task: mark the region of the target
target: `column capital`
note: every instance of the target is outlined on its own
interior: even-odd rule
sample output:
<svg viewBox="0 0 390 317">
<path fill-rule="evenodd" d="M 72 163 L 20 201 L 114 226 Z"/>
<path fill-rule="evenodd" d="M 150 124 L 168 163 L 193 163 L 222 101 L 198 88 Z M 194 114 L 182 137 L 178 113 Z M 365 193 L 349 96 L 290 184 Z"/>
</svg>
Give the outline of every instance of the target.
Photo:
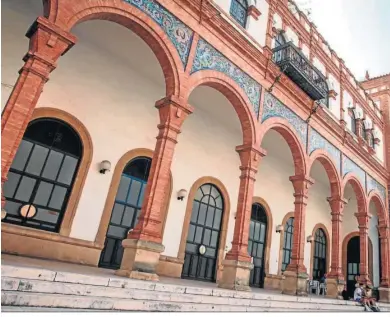
<svg viewBox="0 0 390 317">
<path fill-rule="evenodd" d="M 76 43 L 77 39 L 74 35 L 69 32 L 62 29 L 50 21 L 43 17 L 38 17 L 27 31 L 26 36 L 30 38 L 29 49 L 23 59 L 26 63 L 21 70 L 21 72 L 24 70 L 30 71 L 42 78 L 43 80 L 48 81 L 49 73 L 56 68 L 56 62 L 61 55 L 63 55 Z"/>
<path fill-rule="evenodd" d="M 368 213 L 358 212 L 354 214 L 358 221 L 359 230 L 360 229 L 368 229 L 368 227 L 369 221 L 371 217 Z"/>
<path fill-rule="evenodd" d="M 264 149 L 255 147 L 256 146 L 250 145 L 241 145 L 236 147 L 236 151 L 239 153 L 241 164 L 240 168 L 241 172 L 240 178 L 245 177 L 249 177 L 255 180 L 255 175 L 256 175 L 261 158 L 265 156 L 266 152 Z"/>
<path fill-rule="evenodd" d="M 385 225 L 387 224 L 383 224 L 378 226 L 379 236 L 380 239 L 389 239 L 390 235 L 390 230 L 389 226 Z"/>
<path fill-rule="evenodd" d="M 332 212 L 331 210 L 332 220 L 333 220 L 334 216 L 336 221 L 337 217 L 342 217 L 343 213 L 343 210 L 345 206 L 348 202 L 346 199 L 340 196 L 334 196 L 332 197 L 328 197 L 327 200 L 329 202 Z"/>
<path fill-rule="evenodd" d="M 293 175 L 295 176 L 290 176 L 289 179 L 292 183 L 294 188 L 294 197 L 299 200 L 299 201 L 304 202 L 307 200 L 308 196 L 308 192 L 309 188 L 313 185 L 315 181 L 311 177 L 303 175 Z"/>
</svg>

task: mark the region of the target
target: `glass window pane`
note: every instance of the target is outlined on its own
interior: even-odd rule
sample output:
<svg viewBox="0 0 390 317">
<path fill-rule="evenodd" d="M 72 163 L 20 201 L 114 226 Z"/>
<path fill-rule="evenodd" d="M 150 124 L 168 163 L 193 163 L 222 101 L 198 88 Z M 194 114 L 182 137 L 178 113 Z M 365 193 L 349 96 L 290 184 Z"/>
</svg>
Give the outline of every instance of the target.
<svg viewBox="0 0 390 317">
<path fill-rule="evenodd" d="M 211 207 L 210 206 L 207 210 L 206 226 L 211 227 L 212 227 L 213 223 L 214 214 L 215 212 L 215 208 Z"/>
<path fill-rule="evenodd" d="M 137 207 L 141 208 L 141 207 L 143 203 L 144 196 L 147 183 L 146 185 L 146 183 L 142 183 L 141 191 L 140 194 L 138 202 L 138 206 Z"/>
<path fill-rule="evenodd" d="M 260 237 L 260 225 L 257 221 L 255 224 L 255 228 L 254 239 L 257 241 L 259 241 Z"/>
<path fill-rule="evenodd" d="M 192 241 L 190 242 L 194 241 L 195 232 L 196 228 L 197 227 L 191 224 L 190 225 L 188 233 L 187 241 Z"/>
<path fill-rule="evenodd" d="M 52 224 L 56 224 L 58 220 L 59 214 L 59 212 L 57 212 L 41 208 L 37 208 L 37 212 L 33 219 L 52 223 Z"/>
<path fill-rule="evenodd" d="M 15 196 L 16 199 L 19 200 L 27 202 L 29 201 L 36 182 L 36 180 L 32 178 L 24 176 L 23 177 L 18 188 L 17 192 Z"/>
<path fill-rule="evenodd" d="M 127 206 L 125 209 L 122 221 L 122 225 L 127 227 L 130 228 L 131 228 L 135 211 L 135 209 Z"/>
<path fill-rule="evenodd" d="M 78 160 L 72 157 L 68 156 L 66 156 L 63 162 L 58 178 L 58 182 L 60 182 L 64 184 L 70 185 L 72 181 L 78 162 Z"/>
<path fill-rule="evenodd" d="M 199 206 L 199 202 L 198 202 L 194 200 L 193 203 L 192 208 L 191 219 L 190 221 L 194 223 L 196 223 L 198 215 Z"/>
<path fill-rule="evenodd" d="M 131 179 L 128 177 L 122 175 L 117 193 L 116 198 L 116 200 L 125 201 L 126 201 L 127 194 L 129 189 Z"/>
<path fill-rule="evenodd" d="M 8 179 L 4 184 L 3 188 L 3 192 L 4 196 L 8 198 L 12 198 L 15 193 L 15 191 L 19 182 L 21 176 L 18 174 L 14 174 L 16 173 L 9 172 L 8 175 Z"/>
<path fill-rule="evenodd" d="M 257 257 L 258 257 L 262 258 L 263 256 L 263 244 L 259 243 L 258 245 L 257 243 Z"/>
<path fill-rule="evenodd" d="M 110 225 L 108 231 L 107 235 L 111 236 L 112 237 L 116 237 L 122 239 L 126 237 L 128 232 L 129 231 L 125 228 L 119 227 L 112 225 Z"/>
<path fill-rule="evenodd" d="M 206 229 L 205 230 L 203 238 L 203 244 L 207 246 L 209 246 L 210 245 L 211 231 L 212 230 Z"/>
<path fill-rule="evenodd" d="M 211 185 L 207 184 L 204 185 L 203 186 L 202 184 L 201 189 L 204 195 L 210 195 L 211 189 Z"/>
<path fill-rule="evenodd" d="M 110 222 L 113 224 L 120 225 L 124 209 L 124 205 L 123 205 L 116 203 L 115 203 L 113 208 Z"/>
<path fill-rule="evenodd" d="M 200 205 L 199 214 L 197 222 L 198 223 L 202 225 L 204 225 L 206 216 L 207 207 L 208 206 L 202 203 Z"/>
<path fill-rule="evenodd" d="M 190 275 L 195 277 L 198 274 L 196 274 L 198 267 L 198 258 L 199 260 L 198 256 L 192 256 L 191 270 Z"/>
<path fill-rule="evenodd" d="M 218 237 L 218 232 L 216 231 L 212 231 L 211 237 L 210 246 L 215 248 L 217 247 Z"/>
<path fill-rule="evenodd" d="M 10 215 L 20 215 L 19 211 L 22 204 L 6 200 L 5 210 L 7 211 L 7 218 Z"/>
<path fill-rule="evenodd" d="M 196 229 L 195 240 L 194 238 L 195 243 L 199 243 L 200 244 L 202 239 L 203 227 L 197 227 Z"/>
<path fill-rule="evenodd" d="M 35 175 L 39 176 L 41 172 L 47 156 L 49 151 L 48 149 L 38 145 L 35 145 L 32 152 L 31 156 L 27 165 L 26 172 Z"/>
<path fill-rule="evenodd" d="M 250 221 L 249 235 L 249 239 L 252 239 L 253 241 L 254 237 L 254 231 L 255 223 L 254 221 Z"/>
<path fill-rule="evenodd" d="M 51 180 L 56 180 L 64 155 L 63 154 L 53 150 L 51 151 L 50 151 L 49 155 L 43 170 L 42 177 L 44 177 Z"/>
<path fill-rule="evenodd" d="M 22 140 L 14 159 L 12 163 L 11 168 L 21 171 L 24 169 L 26 163 L 33 145 L 30 141 Z"/>
<path fill-rule="evenodd" d="M 64 201 L 67 190 L 66 188 L 56 185 L 52 194 L 49 205 L 50 208 L 59 209 L 61 209 Z"/>
<path fill-rule="evenodd" d="M 47 206 L 48 201 L 50 197 L 53 188 L 53 184 L 48 183 L 43 181 L 41 181 L 38 186 L 38 189 L 34 199 L 33 203 L 36 204 L 44 206 Z"/>
<path fill-rule="evenodd" d="M 203 195 L 203 194 L 200 188 L 197 190 L 197 191 L 194 199 L 200 201 L 202 199 Z"/>
<path fill-rule="evenodd" d="M 223 207 L 223 201 L 221 196 L 219 196 L 219 197 L 215 199 L 216 207 L 220 209 L 224 208 Z"/>
<path fill-rule="evenodd" d="M 127 200 L 127 202 L 133 205 L 137 206 L 139 194 L 140 194 L 141 187 L 142 183 L 139 181 L 133 179 L 131 185 L 129 194 Z"/>
<path fill-rule="evenodd" d="M 222 216 L 222 210 L 218 209 L 216 209 L 215 212 L 215 214 L 213 226 L 214 229 L 220 229 L 220 225 Z"/>
<path fill-rule="evenodd" d="M 265 241 L 266 225 L 262 223 L 261 224 L 260 239 L 260 241 L 264 242 Z"/>
<path fill-rule="evenodd" d="M 252 246 L 253 243 L 250 239 L 248 242 L 248 252 L 251 256 L 255 256 L 254 251 L 253 253 Z"/>
<path fill-rule="evenodd" d="M 214 199 L 215 198 L 219 196 L 220 196 L 220 194 L 218 190 L 215 186 L 211 186 L 211 195 Z"/>
</svg>

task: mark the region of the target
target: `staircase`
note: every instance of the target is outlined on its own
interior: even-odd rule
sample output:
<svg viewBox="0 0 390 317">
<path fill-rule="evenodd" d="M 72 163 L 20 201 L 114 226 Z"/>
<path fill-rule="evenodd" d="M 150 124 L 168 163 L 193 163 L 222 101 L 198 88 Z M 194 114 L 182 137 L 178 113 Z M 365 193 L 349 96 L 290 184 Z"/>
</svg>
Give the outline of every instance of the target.
<svg viewBox="0 0 390 317">
<path fill-rule="evenodd" d="M 180 312 L 187 311 L 227 311 L 231 312 L 250 311 L 266 312 L 283 311 L 289 312 L 296 311 L 303 312 L 308 311 L 327 312 L 363 312 L 363 307 L 351 301 L 334 300 L 321 297 L 300 297 L 284 295 L 264 290 L 255 290 L 251 292 L 242 292 L 219 289 L 214 284 L 191 281 L 168 279 L 158 282 L 148 282 L 116 277 L 110 270 L 108 274 L 96 274 L 96 268 L 91 268 L 92 274 L 84 273 L 89 268 L 83 267 L 83 273 L 74 272 L 78 266 L 69 264 L 72 270 L 63 270 L 26 266 L 3 264 L 1 285 L 2 289 L 1 299 L 2 311 L 158 311 Z M 390 311 L 390 304 L 381 304 L 382 311 Z"/>
</svg>

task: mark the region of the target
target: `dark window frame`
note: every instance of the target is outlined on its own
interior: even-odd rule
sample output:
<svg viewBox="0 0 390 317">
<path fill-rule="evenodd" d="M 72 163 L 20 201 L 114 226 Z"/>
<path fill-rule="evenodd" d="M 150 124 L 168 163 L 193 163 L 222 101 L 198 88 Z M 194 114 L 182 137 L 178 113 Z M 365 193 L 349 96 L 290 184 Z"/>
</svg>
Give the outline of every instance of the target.
<svg viewBox="0 0 390 317">
<path fill-rule="evenodd" d="M 314 247 L 312 256 L 313 258 L 313 280 L 320 280 L 327 271 L 327 254 L 328 240 L 324 230 L 322 228 L 318 228 L 315 233 L 314 242 Z"/>
<path fill-rule="evenodd" d="M 288 218 L 284 226 L 284 234 L 283 232 L 284 238 L 283 243 L 282 262 L 282 266 L 281 270 L 283 273 L 286 269 L 291 260 L 292 250 L 293 239 L 294 227 L 294 217 L 289 217 L 291 218 Z M 289 256 L 287 260 L 286 259 L 286 252 L 288 252 Z M 287 241 L 290 241 L 289 245 L 287 245 Z M 287 238 L 289 237 L 290 239 Z"/>
<path fill-rule="evenodd" d="M 247 0 L 233 0 L 231 1 L 230 10 L 230 14 L 235 21 L 244 28 L 246 28 L 248 12 L 248 4 Z M 244 13 L 244 17 L 243 17 L 239 15 L 243 13 Z"/>
</svg>

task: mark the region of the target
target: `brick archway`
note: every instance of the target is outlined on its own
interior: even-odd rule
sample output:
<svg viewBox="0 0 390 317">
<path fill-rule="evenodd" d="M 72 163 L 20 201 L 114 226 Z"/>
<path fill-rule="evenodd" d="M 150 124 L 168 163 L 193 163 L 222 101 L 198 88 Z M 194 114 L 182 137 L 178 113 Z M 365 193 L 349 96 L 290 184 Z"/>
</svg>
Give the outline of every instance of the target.
<svg viewBox="0 0 390 317">
<path fill-rule="evenodd" d="M 293 156 L 295 172 L 295 175 L 307 175 L 307 158 L 305 153 L 305 149 L 300 140 L 298 135 L 295 131 L 294 127 L 283 118 L 272 117 L 274 118 L 267 119 L 260 127 L 259 136 L 259 145 L 262 141 L 267 132 L 272 129 L 280 134 L 284 139 L 287 143 Z"/>
<path fill-rule="evenodd" d="M 207 86 L 215 89 L 225 96 L 231 104 L 236 112 L 240 122 L 243 136 L 243 144 L 248 145 L 252 145 L 256 144 L 256 117 L 249 100 L 242 92 L 240 87 L 229 77 L 219 72 L 211 70 L 203 70 L 191 75 L 189 81 L 188 86 L 189 88 L 184 98 L 187 100 L 195 89 L 200 86 Z"/>
<path fill-rule="evenodd" d="M 134 6 L 122 0 L 107 0 L 103 1 L 97 0 L 82 1 L 76 0 L 68 0 L 60 3 L 60 0 L 46 0 L 44 3 L 44 15 L 52 22 L 60 28 L 66 31 L 70 31 L 74 26 L 85 21 L 92 20 L 102 20 L 111 21 L 127 28 L 139 36 L 150 48 L 154 53 L 159 62 L 165 78 L 166 90 L 166 95 L 180 95 L 180 71 L 184 69 L 178 53 L 168 36 L 156 22 L 149 16 Z"/>
<path fill-rule="evenodd" d="M 324 150 L 318 149 L 311 154 L 308 161 L 308 165 L 307 170 L 309 175 L 315 161 L 319 161 L 324 168 L 326 172 L 330 184 L 331 192 L 331 197 L 341 197 L 342 194 L 341 189 L 341 182 L 339 174 L 334 162 Z"/>
<path fill-rule="evenodd" d="M 341 194 L 344 195 L 345 189 L 348 183 L 349 184 L 351 185 L 356 196 L 358 207 L 358 212 L 364 211 L 363 212 L 364 214 L 368 214 L 367 202 L 365 194 L 365 191 L 362 184 L 360 182 L 357 177 L 355 177 L 352 173 L 348 173 L 344 178 L 342 182 L 341 190 Z"/>
<path fill-rule="evenodd" d="M 380 225 L 388 225 L 390 220 L 390 219 L 388 219 L 385 206 L 378 192 L 374 190 L 369 193 L 367 200 L 367 203 L 368 209 L 372 200 L 373 204 L 374 203 L 377 213 L 378 217 L 378 221 Z"/>
</svg>

